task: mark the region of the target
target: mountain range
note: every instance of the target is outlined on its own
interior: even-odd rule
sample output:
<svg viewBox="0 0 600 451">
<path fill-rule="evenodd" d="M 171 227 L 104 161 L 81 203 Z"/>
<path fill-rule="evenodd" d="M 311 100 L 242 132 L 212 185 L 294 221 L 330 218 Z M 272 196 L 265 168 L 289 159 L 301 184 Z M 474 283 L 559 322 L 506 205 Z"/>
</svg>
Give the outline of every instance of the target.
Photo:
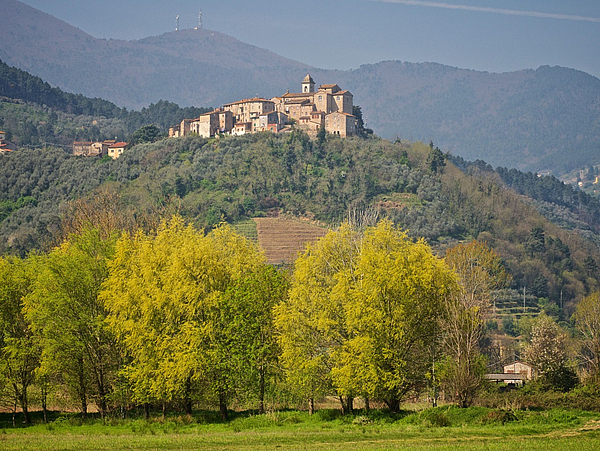
<svg viewBox="0 0 600 451">
<path fill-rule="evenodd" d="M 135 41 L 97 39 L 58 19 L 15 0 L 0 0 L 0 7 L 6 19 L 0 28 L 0 59 L 8 64 L 25 70 L 67 91 L 106 99 L 126 108 L 139 108 L 162 99 L 182 104 L 207 107 L 255 96 L 271 97 L 298 90 L 303 77 L 309 72 L 318 84 L 336 83 L 353 93 L 355 103 L 361 106 L 367 125 L 380 136 L 391 139 L 398 137 L 435 142 L 442 149 L 469 160 L 482 159 L 495 166 L 503 166 L 538 172 L 547 171 L 559 175 L 577 168 L 600 163 L 600 80 L 581 71 L 560 67 L 543 67 L 502 74 L 473 71 L 432 63 L 414 63 L 390 61 L 367 65 L 348 71 L 323 70 L 291 60 L 217 32 L 206 30 L 182 30 Z"/>
</svg>

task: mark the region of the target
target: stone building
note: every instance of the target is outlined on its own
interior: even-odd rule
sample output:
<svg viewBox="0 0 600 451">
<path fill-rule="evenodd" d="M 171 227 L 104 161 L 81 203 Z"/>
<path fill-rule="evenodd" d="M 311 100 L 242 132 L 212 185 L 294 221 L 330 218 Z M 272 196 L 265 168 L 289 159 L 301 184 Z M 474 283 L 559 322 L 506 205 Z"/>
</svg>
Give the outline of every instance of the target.
<svg viewBox="0 0 600 451">
<path fill-rule="evenodd" d="M 301 83 L 301 93 L 288 93 L 272 99 L 277 110 L 286 114 L 297 122 L 299 127 L 304 129 L 310 134 L 316 134 L 322 126 L 327 132 L 345 137 L 356 134 L 356 119 L 353 115 L 353 96 L 349 91 L 343 90 L 336 84 L 323 84 L 315 92 L 315 82 L 308 73 Z"/>
<path fill-rule="evenodd" d="M 322 127 L 328 132 L 343 137 L 354 135 L 357 131 L 356 119 L 353 115 L 353 96 L 349 91 L 343 90 L 336 84 L 323 84 L 315 92 L 315 82 L 308 73 L 301 83 L 301 93 L 288 93 L 270 100 L 262 98 L 246 99 L 226 104 L 220 109 L 202 115 L 196 119 L 187 119 L 169 129 L 169 137 L 181 137 L 193 133 L 207 138 L 222 134 L 239 135 L 264 131 L 276 133 L 287 131 L 291 128 L 285 126 L 290 123 L 294 123 L 309 134 L 315 136 Z"/>
<path fill-rule="evenodd" d="M 102 157 L 108 154 L 110 146 L 116 143 L 116 140 L 106 140 L 101 142 L 95 142 L 85 141 L 73 142 L 73 155 L 78 156 L 94 157 L 98 156 Z"/>
<path fill-rule="evenodd" d="M 129 143 L 125 142 L 115 142 L 108 147 L 108 154 L 112 159 L 116 159 L 120 157 L 128 146 L 129 146 Z"/>
</svg>

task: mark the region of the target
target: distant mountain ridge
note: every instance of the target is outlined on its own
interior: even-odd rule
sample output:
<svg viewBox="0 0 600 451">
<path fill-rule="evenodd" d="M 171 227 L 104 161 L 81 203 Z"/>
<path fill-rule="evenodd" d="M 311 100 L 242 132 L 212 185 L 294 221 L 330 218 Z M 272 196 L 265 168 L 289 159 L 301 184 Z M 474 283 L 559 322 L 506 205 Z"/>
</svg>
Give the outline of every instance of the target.
<svg viewBox="0 0 600 451">
<path fill-rule="evenodd" d="M 308 71 L 318 83 L 336 83 L 353 93 L 355 103 L 361 106 L 368 126 L 381 136 L 393 139 L 398 137 L 435 142 L 439 147 L 470 160 L 483 159 L 495 166 L 515 167 L 522 170 L 549 171 L 559 174 L 600 161 L 600 80 L 583 72 L 559 67 L 550 67 L 499 74 L 460 69 L 433 63 L 412 63 L 389 61 L 367 65 L 348 71 L 321 70 L 277 55 L 220 33 L 207 30 L 183 30 L 135 41 L 97 39 L 62 21 L 14 0 L 0 0 L 0 8 L 7 19 L 0 28 L 0 60 L 25 70 L 67 91 L 110 100 L 118 105 L 137 109 L 163 99 L 183 105 L 214 106 L 244 98 L 258 96 L 270 97 L 299 89 L 300 82 Z"/>
</svg>

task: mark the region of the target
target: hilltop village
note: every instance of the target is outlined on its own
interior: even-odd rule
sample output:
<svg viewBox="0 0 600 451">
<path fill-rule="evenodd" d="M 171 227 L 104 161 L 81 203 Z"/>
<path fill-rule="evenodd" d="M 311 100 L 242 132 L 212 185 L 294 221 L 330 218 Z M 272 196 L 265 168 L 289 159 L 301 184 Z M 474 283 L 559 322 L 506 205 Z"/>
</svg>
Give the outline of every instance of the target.
<svg viewBox="0 0 600 451">
<path fill-rule="evenodd" d="M 322 128 L 328 133 L 344 137 L 357 134 L 357 119 L 353 114 L 353 96 L 348 90 L 343 90 L 336 84 L 324 84 L 315 91 L 315 82 L 308 73 L 301 83 L 301 93 L 287 92 L 281 96 L 270 99 L 256 98 L 242 100 L 223 105 L 222 107 L 201 115 L 195 119 L 184 119 L 180 124 L 170 127 L 168 136 L 172 138 L 187 136 L 193 134 L 207 138 L 223 135 L 241 135 L 266 131 L 274 133 L 283 133 L 291 131 L 293 127 L 303 130 L 311 136 L 315 136 Z M 115 160 L 129 147 L 129 143 L 106 140 L 101 142 L 79 141 L 73 142 L 73 155 L 91 157 L 109 156 Z"/>
<path fill-rule="evenodd" d="M 329 133 L 345 137 L 356 134 L 357 120 L 353 114 L 353 96 L 348 90 L 343 90 L 336 84 L 323 84 L 315 92 L 315 82 L 308 73 L 301 83 L 301 93 L 287 92 L 281 96 L 270 99 L 256 98 L 242 100 L 227 104 L 218 109 L 201 115 L 195 119 L 184 119 L 180 124 L 170 128 L 168 137 L 182 137 L 193 133 L 208 138 L 221 134 L 240 135 L 265 131 L 278 133 L 290 131 L 293 124 L 314 137 L 322 127 Z"/>
</svg>

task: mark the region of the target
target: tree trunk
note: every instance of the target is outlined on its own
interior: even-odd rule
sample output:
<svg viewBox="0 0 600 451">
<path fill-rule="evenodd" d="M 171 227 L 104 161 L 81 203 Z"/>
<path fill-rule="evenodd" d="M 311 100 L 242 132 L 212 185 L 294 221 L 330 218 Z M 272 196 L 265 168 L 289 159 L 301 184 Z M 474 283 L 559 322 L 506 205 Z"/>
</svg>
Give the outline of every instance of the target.
<svg viewBox="0 0 600 451">
<path fill-rule="evenodd" d="M 353 397 L 349 396 L 343 397 L 344 396 L 339 396 L 340 401 L 342 408 L 342 415 L 347 415 L 352 413 L 353 409 Z"/>
<path fill-rule="evenodd" d="M 13 428 L 16 428 L 16 413 L 18 401 L 16 397 L 15 397 L 13 405 L 12 414 L 12 422 Z"/>
<path fill-rule="evenodd" d="M 150 416 L 150 404 L 148 403 L 144 403 L 144 416 L 145 420 L 149 420 Z"/>
<path fill-rule="evenodd" d="M 27 388 L 23 387 L 22 391 L 21 391 L 19 399 L 23 414 L 24 418 L 23 423 L 27 424 L 31 424 L 31 420 L 30 415 L 28 411 L 28 405 Z"/>
<path fill-rule="evenodd" d="M 314 398 L 310 397 L 312 398 L 309 398 L 309 415 L 313 415 L 315 411 Z"/>
<path fill-rule="evenodd" d="M 221 418 L 224 422 L 228 420 L 228 412 L 226 398 L 224 394 L 220 392 L 219 397 L 219 406 Z"/>
<path fill-rule="evenodd" d="M 365 406 L 365 410 L 368 411 L 370 410 L 370 401 L 368 397 L 365 397 L 364 400 Z"/>
<path fill-rule="evenodd" d="M 166 419 L 167 409 L 167 402 L 163 402 L 162 407 L 162 417 L 164 421 Z"/>
<path fill-rule="evenodd" d="M 78 376 L 79 380 L 79 392 L 81 407 L 82 419 L 87 419 L 87 395 L 86 390 L 85 377 L 83 365 L 83 358 L 78 359 L 79 369 L 78 367 L 79 372 Z"/>
<path fill-rule="evenodd" d="M 187 415 L 192 415 L 192 408 L 193 406 L 191 394 L 191 376 L 190 376 L 186 379 L 185 386 L 185 393 L 184 397 L 185 409 Z"/>
<path fill-rule="evenodd" d="M 47 388 L 45 384 L 46 383 L 42 383 L 41 394 L 41 400 L 43 413 L 43 417 L 44 423 L 48 423 L 47 412 Z"/>
<path fill-rule="evenodd" d="M 106 391 L 104 381 L 104 376 L 102 370 L 99 370 L 99 374 L 97 377 L 97 386 L 99 398 L 99 406 L 102 418 L 104 418 L 107 412 Z"/>
<path fill-rule="evenodd" d="M 264 414 L 265 410 L 264 406 L 265 384 L 265 379 L 264 370 L 261 369 L 260 373 L 259 388 L 259 414 Z"/>
<path fill-rule="evenodd" d="M 400 400 L 396 398 L 392 398 L 390 399 L 386 399 L 385 402 L 391 412 L 397 413 L 400 409 Z"/>
</svg>

